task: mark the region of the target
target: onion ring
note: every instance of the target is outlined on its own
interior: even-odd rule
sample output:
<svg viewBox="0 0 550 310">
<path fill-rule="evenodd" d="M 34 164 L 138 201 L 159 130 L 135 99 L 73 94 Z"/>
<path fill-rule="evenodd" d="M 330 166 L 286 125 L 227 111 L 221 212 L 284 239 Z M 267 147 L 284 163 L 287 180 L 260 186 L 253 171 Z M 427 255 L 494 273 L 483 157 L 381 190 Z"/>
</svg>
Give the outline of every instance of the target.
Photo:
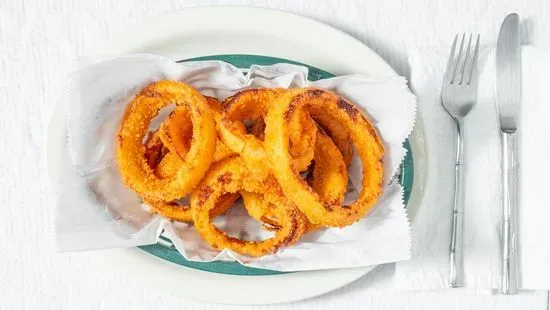
<svg viewBox="0 0 550 310">
<path fill-rule="evenodd" d="M 143 89 L 129 104 L 121 122 L 117 137 L 117 144 L 116 159 L 123 182 L 137 193 L 148 198 L 166 201 L 171 201 L 187 195 L 200 181 L 210 166 L 215 151 L 216 139 L 215 121 L 210 108 L 205 98 L 195 89 L 185 84 L 175 81 L 163 80 L 151 84 Z M 158 113 L 160 109 L 174 102 L 178 106 L 186 106 L 190 112 L 193 130 L 193 137 L 190 148 L 186 155 L 183 163 L 179 168 L 176 175 L 171 178 L 160 178 L 156 176 L 145 158 L 145 147 L 142 143 L 147 132 L 150 122 Z"/>
<path fill-rule="evenodd" d="M 269 170 L 264 168 L 267 156 L 263 144 L 263 134 L 257 132 L 254 134 L 246 132 L 244 121 L 250 121 L 257 125 L 256 132 L 260 128 L 268 110 L 280 95 L 286 92 L 286 90 L 280 89 L 276 89 L 259 88 L 241 91 L 226 99 L 222 104 L 222 114 L 220 119 L 217 123 L 218 132 L 222 140 L 230 149 L 243 157 L 248 168 L 257 176 L 264 179 L 268 174 Z M 316 134 L 316 127 L 306 114 L 303 118 L 299 115 L 291 121 L 294 129 L 292 139 L 293 143 L 292 154 L 297 155 L 293 164 L 296 171 L 303 171 L 308 167 L 313 157 L 313 147 Z"/>
<path fill-rule="evenodd" d="M 159 135 L 165 147 L 166 147 L 173 153 L 177 153 L 180 158 L 184 159 L 189 149 L 192 138 L 193 129 L 192 127 L 191 116 L 188 110 L 185 106 L 177 106 L 166 121 L 162 123 L 159 129 Z M 218 138 L 216 142 L 216 146 L 213 161 L 214 162 L 220 161 L 236 154 L 232 151 Z M 220 111 L 220 103 L 216 98 L 205 96 L 206 100 L 212 110 L 215 120 L 219 119 Z"/>
<path fill-rule="evenodd" d="M 216 144 L 216 149 L 213 161 L 216 162 L 220 161 L 237 154 L 231 150 L 228 146 L 223 143 L 221 139 L 218 134 L 218 138 Z M 205 96 L 209 105 L 214 112 L 214 116 L 217 124 L 221 117 L 221 105 L 220 101 L 213 97 Z"/>
<path fill-rule="evenodd" d="M 189 206 L 176 201 L 168 202 L 158 200 L 148 199 L 145 196 L 143 199 L 153 212 L 161 215 L 173 221 L 188 222 L 192 222 L 192 214 Z M 179 166 L 182 164 L 182 160 L 176 155 L 170 152 L 165 154 L 157 165 L 152 165 L 151 167 L 159 178 L 169 178 L 174 176 L 178 170 Z M 222 214 L 231 207 L 234 202 L 238 199 L 239 195 L 237 194 L 227 194 L 222 196 L 212 211 L 212 216 L 216 216 Z M 156 149 L 148 150 L 149 151 L 156 151 Z M 152 137 L 154 137 L 156 133 L 155 131 Z"/>
<path fill-rule="evenodd" d="M 150 133 L 145 144 L 145 156 L 148 164 L 154 172 L 157 177 L 162 178 L 169 178 L 174 177 L 183 162 L 180 158 L 169 150 L 162 141 L 161 135 L 159 130 Z"/>
<path fill-rule="evenodd" d="M 311 187 L 319 196 L 322 201 L 331 201 L 332 204 L 341 204 L 344 200 L 344 196 L 347 190 L 348 178 L 348 171 L 342 155 L 333 141 L 325 134 L 319 133 L 316 141 L 315 148 L 314 163 L 311 181 Z"/>
<path fill-rule="evenodd" d="M 201 183 L 198 189 L 191 194 L 191 207 L 195 227 L 206 242 L 216 249 L 228 249 L 249 256 L 256 257 L 275 252 L 280 248 L 296 242 L 304 232 L 305 226 L 303 215 L 291 204 L 283 196 L 279 196 L 263 193 L 264 198 L 275 205 L 274 213 L 283 225 L 275 233 L 275 237 L 260 241 L 246 241 L 231 237 L 215 227 L 211 220 L 210 210 L 214 208 L 220 196 L 226 193 L 236 193 L 242 189 L 254 192 L 259 189 L 246 188 L 248 183 L 245 179 L 250 177 L 250 171 L 245 167 L 243 159 L 239 157 L 234 157 L 214 164 Z"/>
<path fill-rule="evenodd" d="M 151 211 L 169 219 L 173 221 L 186 222 L 193 223 L 192 211 L 188 205 L 181 205 L 176 202 L 172 202 L 168 203 L 164 202 L 159 202 L 151 200 L 144 200 L 145 203 L 150 207 Z M 222 214 L 228 210 L 239 197 L 239 194 L 228 193 L 220 197 L 216 204 L 214 208 L 210 210 L 211 218 Z"/>
<path fill-rule="evenodd" d="M 338 149 L 331 139 L 319 130 L 316 141 L 312 172 L 311 175 L 311 187 L 319 196 L 323 201 L 331 201 L 335 204 L 342 204 L 347 188 L 348 174 L 347 169 L 342 156 Z M 265 227 L 269 230 L 276 230 L 280 225 L 278 219 L 274 216 L 271 205 L 264 200 L 262 200 L 260 195 L 242 191 L 241 195 L 244 201 L 244 205 L 251 217 L 266 224 Z M 307 221 L 307 232 L 320 227 Z"/>
<path fill-rule="evenodd" d="M 192 125 L 191 117 L 189 110 L 186 106 L 178 106 L 173 110 L 169 116 L 160 126 L 158 130 L 159 136 L 163 144 L 170 152 L 179 156 L 183 161 L 189 151 L 192 139 L 193 130 Z"/>
<path fill-rule="evenodd" d="M 382 191 L 383 173 L 383 167 L 382 162 L 384 151 L 381 141 L 375 129 L 359 109 L 349 102 L 330 92 L 324 90 L 307 88 L 292 90 L 281 96 L 269 111 L 266 120 L 265 140 L 264 144 L 271 164 L 273 174 L 278 181 L 284 193 L 306 216 L 312 223 L 332 227 L 341 227 L 352 224 L 370 211 L 375 204 Z M 306 111 L 322 128 L 333 127 L 338 123 L 339 131 L 345 132 L 351 138 L 361 160 L 363 173 L 362 188 L 356 201 L 348 206 L 343 206 L 335 201 L 324 200 L 291 168 L 291 157 L 289 153 L 289 126 L 287 121 L 292 118 L 294 113 L 301 110 Z"/>
<path fill-rule="evenodd" d="M 180 166 L 184 164 L 183 160 L 189 151 L 193 132 L 191 117 L 186 106 L 178 106 L 162 124 L 157 131 L 151 133 L 146 145 L 146 155 L 149 165 L 153 169 L 156 176 L 160 178 L 171 178 L 175 176 Z M 167 201 L 143 197 L 143 199 L 150 207 L 155 212 L 175 221 L 191 222 L 192 218 L 189 206 L 183 205 L 175 201 Z M 214 154 L 213 163 L 236 154 L 230 150 L 218 139 L 216 142 L 216 149 Z M 217 204 L 213 214 L 217 215 L 223 213 L 237 199 L 238 195 L 228 195 L 227 202 Z M 213 110 L 214 118 L 219 114 L 219 101 L 211 97 L 206 97 L 208 104 Z"/>
<path fill-rule="evenodd" d="M 309 111 L 310 115 L 317 123 L 323 130 L 333 141 L 342 154 L 344 161 L 347 167 L 350 165 L 354 154 L 353 147 L 353 142 L 350 133 L 346 130 L 342 128 L 341 123 L 326 112 L 320 111 L 316 111 L 316 113 L 313 111 Z"/>
</svg>

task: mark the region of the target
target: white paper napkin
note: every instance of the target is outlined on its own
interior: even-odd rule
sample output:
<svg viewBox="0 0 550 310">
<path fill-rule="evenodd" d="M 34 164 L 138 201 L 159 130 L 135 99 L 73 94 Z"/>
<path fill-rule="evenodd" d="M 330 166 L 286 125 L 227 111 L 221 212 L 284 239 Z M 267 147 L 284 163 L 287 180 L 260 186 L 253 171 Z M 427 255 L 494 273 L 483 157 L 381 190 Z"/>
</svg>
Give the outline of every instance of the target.
<svg viewBox="0 0 550 310">
<path fill-rule="evenodd" d="M 425 124 L 429 168 L 423 204 L 412 221 L 412 261 L 396 263 L 395 283 L 398 288 L 425 290 L 448 288 L 449 249 L 454 162 L 454 152 L 456 132 L 451 119 L 440 104 L 440 92 L 445 63 L 448 56 L 424 50 L 413 50 L 410 55 L 412 89 L 419 98 L 419 111 Z M 500 137 L 494 97 L 494 82 L 495 74 L 494 51 L 485 50 L 480 59 L 481 74 L 477 104 L 467 117 L 465 128 L 465 193 L 464 262 L 466 286 L 470 288 L 498 288 L 500 283 L 501 197 Z M 522 55 L 523 63 L 523 90 L 521 106 L 520 137 L 520 158 L 519 227 L 521 287 L 527 289 L 550 289 L 550 194 L 547 187 L 547 179 L 550 174 L 550 84 L 548 76 L 550 71 L 550 50 L 524 46 Z"/>
<path fill-rule="evenodd" d="M 416 107 L 415 97 L 409 92 L 404 77 L 378 79 L 357 74 L 312 82 L 307 80 L 307 67 L 284 64 L 268 66 L 252 66 L 246 77 L 240 69 L 226 63 L 214 61 L 177 64 L 168 59 L 152 55 L 130 55 L 113 58 L 88 60 L 83 68 L 72 75 L 65 96 L 68 105 L 68 141 L 62 175 L 56 230 L 59 250 L 64 251 L 134 246 L 154 243 L 163 228 L 181 254 L 188 259 L 196 261 L 235 260 L 249 266 L 284 271 L 354 267 L 398 261 L 408 259 L 410 243 L 409 226 L 402 200 L 403 189 L 393 180 L 405 153 L 402 143 L 410 133 L 414 123 Z M 333 91 L 362 107 L 373 120 L 383 139 L 386 152 L 384 158 L 385 179 L 384 192 L 373 212 L 350 227 L 321 230 L 307 235 L 295 246 L 280 251 L 273 255 L 252 259 L 227 250 L 217 251 L 208 246 L 190 224 L 171 222 L 144 210 L 137 195 L 123 185 L 117 172 L 114 156 L 116 130 L 125 107 L 134 94 L 147 84 L 163 78 L 174 79 L 191 84 L 204 94 L 214 96 L 221 100 L 244 88 L 251 87 L 319 87 Z M 249 217 L 244 217 L 238 208 L 231 208 L 229 218 L 215 223 L 232 235 L 246 235 L 251 238 L 265 237 L 266 233 Z M 360 165 L 355 160 L 350 169 L 350 179 L 354 185 L 361 178 Z M 231 225 L 238 220 L 240 225 Z"/>
</svg>

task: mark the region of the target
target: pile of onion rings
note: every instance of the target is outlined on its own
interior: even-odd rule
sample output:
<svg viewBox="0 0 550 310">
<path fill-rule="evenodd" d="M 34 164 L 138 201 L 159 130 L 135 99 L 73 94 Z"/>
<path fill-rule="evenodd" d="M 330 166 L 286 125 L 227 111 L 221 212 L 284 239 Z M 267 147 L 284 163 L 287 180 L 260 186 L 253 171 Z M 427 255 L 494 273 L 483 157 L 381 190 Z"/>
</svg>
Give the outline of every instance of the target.
<svg viewBox="0 0 550 310">
<path fill-rule="evenodd" d="M 384 150 L 378 133 L 367 117 L 355 105 L 331 92 L 312 88 L 287 89 L 277 88 L 263 88 L 242 90 L 220 103 L 216 98 L 204 96 L 196 89 L 177 81 L 161 80 L 142 89 L 128 105 L 117 134 L 116 162 L 123 182 L 140 196 L 151 211 L 172 220 L 192 223 L 198 232 L 209 245 L 217 249 L 229 249 L 244 255 L 256 257 L 274 253 L 279 249 L 297 243 L 306 232 L 326 227 L 343 227 L 358 221 L 372 209 L 382 191 Z M 251 217 L 261 222 L 263 228 L 274 233 L 272 238 L 259 241 L 243 240 L 229 236 L 214 225 L 212 219 L 223 214 L 240 199 L 244 202 L 245 208 Z M 355 149 L 362 164 L 363 180 L 357 200 L 350 205 L 343 205 L 348 183 L 348 170 Z M 149 127 L 162 108 L 176 105 L 167 119 L 155 130 Z"/>
</svg>

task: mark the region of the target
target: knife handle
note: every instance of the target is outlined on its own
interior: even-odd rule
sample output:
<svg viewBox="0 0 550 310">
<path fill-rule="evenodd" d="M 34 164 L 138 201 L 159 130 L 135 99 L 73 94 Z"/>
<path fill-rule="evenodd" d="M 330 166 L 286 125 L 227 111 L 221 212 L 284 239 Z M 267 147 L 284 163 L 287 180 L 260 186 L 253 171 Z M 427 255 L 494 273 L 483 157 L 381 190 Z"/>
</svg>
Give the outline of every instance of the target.
<svg viewBox="0 0 550 310">
<path fill-rule="evenodd" d="M 450 258 L 449 281 L 449 287 L 461 287 L 464 285 L 463 256 L 463 228 L 464 206 L 463 175 L 464 133 L 463 132 L 464 128 L 463 121 L 461 119 L 456 120 L 457 132 L 457 139 L 455 167 L 455 177 L 454 194 L 452 214 L 452 226 L 450 246 Z"/>
<path fill-rule="evenodd" d="M 517 137 L 516 133 L 502 132 L 502 165 L 503 213 L 502 230 L 503 234 L 502 247 L 502 267 L 501 290 L 501 294 L 516 294 L 518 291 L 518 278 L 517 227 L 517 154 Z"/>
</svg>

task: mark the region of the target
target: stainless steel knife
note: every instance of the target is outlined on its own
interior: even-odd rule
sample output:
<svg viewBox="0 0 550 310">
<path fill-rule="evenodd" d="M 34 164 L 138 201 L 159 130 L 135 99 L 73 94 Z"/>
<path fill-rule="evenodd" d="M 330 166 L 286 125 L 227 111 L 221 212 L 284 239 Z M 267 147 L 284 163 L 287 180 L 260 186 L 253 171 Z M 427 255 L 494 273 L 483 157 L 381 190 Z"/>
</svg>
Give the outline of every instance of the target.
<svg viewBox="0 0 550 310">
<path fill-rule="evenodd" d="M 517 207 L 517 134 L 519 113 L 521 97 L 521 56 L 519 14 L 513 13 L 507 16 L 501 26 L 496 49 L 496 98 L 502 141 L 502 186 L 503 192 L 502 255 L 501 294 L 516 294 L 518 290 L 518 266 Z"/>
</svg>

